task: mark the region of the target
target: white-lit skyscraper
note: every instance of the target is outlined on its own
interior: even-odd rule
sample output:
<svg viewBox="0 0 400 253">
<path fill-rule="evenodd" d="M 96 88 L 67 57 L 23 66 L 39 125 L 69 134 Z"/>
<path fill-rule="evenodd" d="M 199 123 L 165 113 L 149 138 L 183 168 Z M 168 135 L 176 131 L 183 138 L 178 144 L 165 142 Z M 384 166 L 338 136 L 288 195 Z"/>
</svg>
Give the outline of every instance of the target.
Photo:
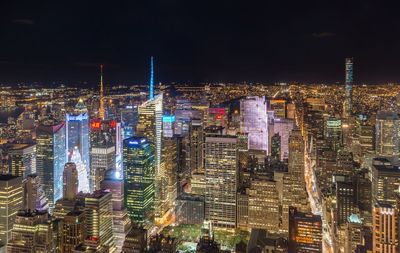
<svg viewBox="0 0 400 253">
<path fill-rule="evenodd" d="M 80 99 L 75 107 L 75 111 L 66 115 L 67 131 L 67 150 L 68 160 L 73 162 L 77 165 L 78 173 L 82 173 L 79 177 L 79 190 L 89 189 L 89 168 L 90 164 L 89 145 L 89 118 L 87 109 L 84 104 L 82 99 Z M 72 158 L 73 152 L 79 152 L 80 161 L 72 161 Z M 80 167 L 79 163 L 81 163 L 83 167 L 83 171 L 79 171 Z M 82 178 L 83 172 L 85 173 L 87 180 Z M 88 184 L 87 186 L 82 185 L 85 184 L 80 180 L 82 180 Z M 75 159 L 77 159 L 78 154 L 75 154 Z"/>
<path fill-rule="evenodd" d="M 241 121 L 240 126 L 241 132 L 248 134 L 249 149 L 255 150 L 259 150 L 268 151 L 268 124 L 267 109 L 265 97 L 248 97 L 241 100 L 240 103 L 240 113 Z"/>
</svg>

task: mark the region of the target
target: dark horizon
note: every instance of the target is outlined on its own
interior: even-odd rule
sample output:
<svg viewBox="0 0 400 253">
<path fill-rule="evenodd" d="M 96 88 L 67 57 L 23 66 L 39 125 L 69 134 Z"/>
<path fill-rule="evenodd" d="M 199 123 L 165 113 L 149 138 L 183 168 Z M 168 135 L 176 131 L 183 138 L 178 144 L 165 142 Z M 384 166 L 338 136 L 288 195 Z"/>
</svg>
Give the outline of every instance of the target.
<svg viewBox="0 0 400 253">
<path fill-rule="evenodd" d="M 354 57 L 354 84 L 373 84 L 391 82 L 400 82 L 398 59 L 400 55 L 400 33 L 395 4 L 370 1 L 353 1 L 349 3 L 289 3 L 269 3 L 254 1 L 210 1 L 192 2 L 175 0 L 167 1 L 158 0 L 139 3 L 132 2 L 106 5 L 83 2 L 79 4 L 52 2 L 38 4 L 32 2 L 23 4 L 14 2 L 2 3 L 0 18 L 0 83 L 43 83 L 62 82 L 69 84 L 85 81 L 92 86 L 99 81 L 99 64 L 105 64 L 105 80 L 106 84 L 131 83 L 147 84 L 149 76 L 149 56 L 155 56 L 155 82 L 171 83 L 234 82 L 273 83 L 277 82 L 344 83 L 344 61 L 346 57 Z"/>
</svg>

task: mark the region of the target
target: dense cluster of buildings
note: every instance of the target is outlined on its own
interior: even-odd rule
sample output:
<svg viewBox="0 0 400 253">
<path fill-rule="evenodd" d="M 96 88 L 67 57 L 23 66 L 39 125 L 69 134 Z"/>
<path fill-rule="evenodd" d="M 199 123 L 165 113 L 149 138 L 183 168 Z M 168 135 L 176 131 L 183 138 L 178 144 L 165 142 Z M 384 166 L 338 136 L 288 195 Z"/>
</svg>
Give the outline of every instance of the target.
<svg viewBox="0 0 400 253">
<path fill-rule="evenodd" d="M 393 94 L 398 86 L 372 87 L 370 94 L 363 94 L 364 86 L 353 86 L 353 59 L 345 59 L 346 86 L 304 85 L 296 84 L 252 87 L 246 84 L 232 85 L 177 86 L 159 85 L 155 90 L 152 76 L 149 92 L 126 88 L 105 90 L 101 74 L 100 92 L 83 88 L 78 98 L 74 89 L 25 90 L 14 96 L 12 91 L 0 92 L 10 95 L 1 107 L 9 107 L 7 122 L 0 125 L 0 252 L 125 252 L 177 252 L 185 247 L 186 252 L 399 252 L 400 174 L 400 103 Z M 163 232 L 166 227 L 197 226 L 200 235 L 190 241 Z M 214 233 L 234 234 L 245 230 L 249 237 L 233 246 L 224 244 Z M 14 117 L 11 112 L 17 108 L 24 108 Z M 195 247 L 188 249 L 186 243 L 195 243 Z M 379 106 L 366 100 L 380 101 Z"/>
</svg>

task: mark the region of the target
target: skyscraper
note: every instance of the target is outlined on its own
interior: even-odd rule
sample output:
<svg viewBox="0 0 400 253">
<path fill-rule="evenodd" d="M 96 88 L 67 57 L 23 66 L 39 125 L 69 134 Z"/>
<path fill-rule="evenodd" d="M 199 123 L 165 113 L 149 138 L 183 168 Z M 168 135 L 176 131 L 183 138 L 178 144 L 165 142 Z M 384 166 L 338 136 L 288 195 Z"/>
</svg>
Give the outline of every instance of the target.
<svg viewBox="0 0 400 253">
<path fill-rule="evenodd" d="M 0 175 L 0 231 L 0 245 L 5 245 L 11 238 L 11 232 L 17 213 L 23 206 L 23 198 L 22 177 L 20 177 L 9 175 Z"/>
<path fill-rule="evenodd" d="M 399 143 L 400 120 L 398 114 L 394 112 L 382 111 L 378 111 L 376 119 L 376 129 L 375 127 L 376 138 L 375 136 L 376 143 L 375 147 L 377 155 L 382 156 L 391 157 L 399 155 L 399 147 L 400 141 Z"/>
<path fill-rule="evenodd" d="M 72 161 L 72 157 L 76 159 L 80 158 L 80 162 L 74 161 L 77 166 L 78 170 L 78 174 L 83 175 L 79 179 L 79 191 L 89 192 L 89 169 L 90 165 L 89 144 L 90 146 L 89 137 L 89 118 L 87 109 L 82 99 L 79 99 L 74 111 L 66 115 L 67 133 L 67 141 L 68 161 Z M 79 170 L 78 162 L 82 164 L 82 171 Z M 84 179 L 84 172 L 86 175 L 86 179 Z"/>
<path fill-rule="evenodd" d="M 162 131 L 162 121 L 163 105 L 162 107 L 163 95 L 161 94 L 152 99 L 145 102 L 138 107 L 139 120 L 137 125 L 136 134 L 140 136 L 146 137 L 149 141 L 154 146 L 156 153 L 155 153 L 157 172 L 160 168 L 161 147 Z"/>
<path fill-rule="evenodd" d="M 92 193 L 88 195 L 84 198 L 86 217 L 86 228 L 87 236 L 91 239 L 95 241 L 100 245 L 109 248 L 109 252 L 112 253 L 116 251 L 112 223 L 113 225 L 112 214 L 112 194 L 111 192 L 99 190 Z"/>
<path fill-rule="evenodd" d="M 92 134 L 90 152 L 91 157 L 90 162 L 91 162 L 90 173 L 90 183 L 92 192 L 100 189 L 100 183 L 104 178 L 105 172 L 109 169 L 116 168 L 116 160 L 115 162 L 116 154 L 116 146 L 109 131 L 96 130 L 92 128 Z"/>
<path fill-rule="evenodd" d="M 64 218 L 62 224 L 62 234 L 61 245 L 62 251 L 60 252 L 67 253 L 72 253 L 76 246 L 84 242 L 86 238 L 86 215 L 84 211 L 75 210 L 68 213 Z"/>
<path fill-rule="evenodd" d="M 28 252 L 43 253 L 52 252 L 54 249 L 53 238 L 53 234 L 51 222 L 49 215 L 46 211 L 42 212 L 38 211 L 29 211 L 19 211 L 16 217 L 14 225 L 12 231 L 12 237 L 11 241 L 7 244 L 7 252 L 13 253 L 16 252 Z"/>
<path fill-rule="evenodd" d="M 306 190 L 305 177 L 304 170 L 305 164 L 304 157 L 305 145 L 300 130 L 294 129 L 291 133 L 289 139 L 288 173 L 284 175 L 283 180 L 282 217 L 282 230 L 286 232 L 288 231 L 289 219 L 289 207 L 291 206 L 296 207 L 299 211 L 304 212 L 309 212 L 308 200 L 308 196 Z"/>
<path fill-rule="evenodd" d="M 43 189 L 48 200 L 50 211 L 54 208 L 55 202 L 62 197 L 62 175 L 64 166 L 67 161 L 66 156 L 66 128 L 64 123 L 60 123 L 46 122 L 46 123 L 39 125 L 37 129 L 37 139 L 36 137 L 37 145 L 37 174 L 39 177 L 40 181 L 43 185 Z"/>
<path fill-rule="evenodd" d="M 251 181 L 251 185 L 249 190 L 248 203 L 248 226 L 251 228 L 260 228 L 268 230 L 270 232 L 278 232 L 279 230 L 280 217 L 279 208 L 279 198 L 277 188 L 277 182 L 265 177 L 260 177 Z"/>
<path fill-rule="evenodd" d="M 267 109 L 265 97 L 248 97 L 241 100 L 240 103 L 240 115 L 241 119 L 240 128 L 241 132 L 248 134 L 249 149 L 258 150 L 268 151 L 268 130 Z"/>
<path fill-rule="evenodd" d="M 398 228 L 398 212 L 392 205 L 388 204 L 383 204 L 379 203 L 374 206 L 373 211 L 373 252 L 377 253 L 381 253 L 398 252 L 398 245 L 399 247 L 398 236 L 399 231 Z"/>
<path fill-rule="evenodd" d="M 212 224 L 218 227 L 229 228 L 236 228 L 236 197 L 238 177 L 237 143 L 236 136 L 219 135 L 210 133 L 212 134 L 206 134 L 205 141 L 205 148 L 204 150 L 206 187 L 205 200 L 205 218 L 213 223 Z"/>
<path fill-rule="evenodd" d="M 341 119 L 338 119 L 334 117 L 330 117 L 330 118 L 326 120 L 325 129 L 325 139 L 327 140 L 328 144 L 332 149 L 336 151 L 340 149 L 340 148 L 343 144 L 343 140 L 342 123 Z"/>
<path fill-rule="evenodd" d="M 106 171 L 104 179 L 101 183 L 101 189 L 111 191 L 112 197 L 112 205 L 113 231 L 117 252 L 121 252 L 125 237 L 131 228 L 131 222 L 124 204 L 124 181 L 117 171 L 113 169 L 109 169 L 111 170 Z"/>
<path fill-rule="evenodd" d="M 166 215 L 172 214 L 167 211 L 170 211 L 177 197 L 177 168 L 177 142 L 176 138 L 163 137 L 163 144 L 161 160 L 161 168 L 160 173 L 156 179 L 156 184 L 158 195 L 156 206 L 156 211 L 155 215 L 157 219 L 156 221 L 161 222 L 163 218 L 166 218 Z"/>
<path fill-rule="evenodd" d="M 349 116 L 353 115 L 352 114 L 352 100 L 353 72 L 353 58 L 346 58 L 345 61 L 345 86 L 346 104 L 346 108 L 345 106 L 346 114 Z"/>
<path fill-rule="evenodd" d="M 338 226 L 347 222 L 349 216 L 354 213 L 356 196 L 356 191 L 355 187 L 350 179 L 346 177 L 340 176 L 335 176 L 336 186 L 336 221 Z"/>
<path fill-rule="evenodd" d="M 124 174 L 124 192 L 125 204 L 127 208 L 129 217 L 136 223 L 143 224 L 151 221 L 154 215 L 153 211 L 154 205 L 154 200 L 155 162 L 155 153 L 153 147 L 145 137 L 132 137 L 124 140 L 123 170 Z"/>
<path fill-rule="evenodd" d="M 122 140 L 121 123 L 116 120 L 108 120 L 92 119 L 90 125 L 90 144 L 91 165 L 90 178 L 91 188 L 96 187 L 94 188 L 98 189 L 99 184 L 104 177 L 104 172 L 109 169 L 114 168 L 120 173 L 122 173 Z"/>
<path fill-rule="evenodd" d="M 162 208 L 162 198 L 163 194 L 162 192 L 163 188 L 161 184 L 163 180 L 161 175 L 166 174 L 160 170 L 162 170 L 161 165 L 162 136 L 162 126 L 163 104 L 163 94 L 160 94 L 152 99 L 147 101 L 140 105 L 138 109 L 139 119 L 138 124 L 136 130 L 136 135 L 139 136 L 146 137 L 149 143 L 154 147 L 155 153 L 155 184 L 155 203 L 156 213 L 158 217 L 161 212 L 160 208 Z"/>
<path fill-rule="evenodd" d="M 71 162 L 69 162 L 65 164 L 63 174 L 63 198 L 66 199 L 71 200 L 75 199 L 76 196 L 78 192 L 78 172 L 75 164 Z"/>
<path fill-rule="evenodd" d="M 372 178 L 372 188 L 371 186 L 372 194 L 372 200 L 373 204 L 380 203 L 387 203 L 395 205 L 396 201 L 396 193 L 400 186 L 400 171 L 398 167 L 391 164 L 390 160 L 383 158 L 374 158 L 373 161 L 371 170 Z"/>
</svg>

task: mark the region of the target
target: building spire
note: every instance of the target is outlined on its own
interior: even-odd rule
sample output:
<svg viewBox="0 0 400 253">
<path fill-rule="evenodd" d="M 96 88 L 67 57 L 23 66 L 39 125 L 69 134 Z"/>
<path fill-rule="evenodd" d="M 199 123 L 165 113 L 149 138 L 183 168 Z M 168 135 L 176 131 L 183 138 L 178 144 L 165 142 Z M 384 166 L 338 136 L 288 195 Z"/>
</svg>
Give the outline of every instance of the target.
<svg viewBox="0 0 400 253">
<path fill-rule="evenodd" d="M 154 71 L 153 60 L 153 56 L 151 56 L 151 63 L 149 64 L 151 64 L 150 68 L 151 66 L 150 73 L 150 77 L 149 98 L 151 101 L 154 97 Z"/>
<path fill-rule="evenodd" d="M 100 72 L 101 70 L 100 77 L 100 98 L 99 103 L 100 101 L 99 110 L 99 118 L 104 119 L 105 115 L 104 106 L 104 95 L 103 78 L 103 65 L 100 65 Z"/>
</svg>

